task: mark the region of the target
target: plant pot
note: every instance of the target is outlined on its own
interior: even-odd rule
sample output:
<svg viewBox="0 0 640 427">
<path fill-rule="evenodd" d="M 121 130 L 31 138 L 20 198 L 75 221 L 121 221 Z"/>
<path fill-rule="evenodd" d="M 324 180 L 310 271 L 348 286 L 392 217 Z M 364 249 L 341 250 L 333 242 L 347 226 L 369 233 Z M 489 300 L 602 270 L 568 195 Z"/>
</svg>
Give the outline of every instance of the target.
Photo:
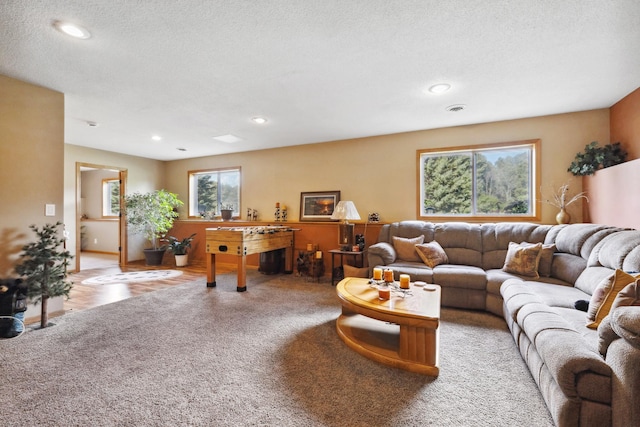
<svg viewBox="0 0 640 427">
<path fill-rule="evenodd" d="M 175 255 L 176 266 L 179 267 L 183 267 L 188 265 L 188 254 L 183 254 L 185 255 Z"/>
<path fill-rule="evenodd" d="M 221 211 L 221 216 L 224 221 L 227 221 L 232 219 L 233 210 L 223 209 Z"/>
<path fill-rule="evenodd" d="M 143 251 L 145 256 L 146 264 L 150 266 L 157 266 L 162 264 L 163 257 L 166 249 L 144 249 Z"/>
</svg>

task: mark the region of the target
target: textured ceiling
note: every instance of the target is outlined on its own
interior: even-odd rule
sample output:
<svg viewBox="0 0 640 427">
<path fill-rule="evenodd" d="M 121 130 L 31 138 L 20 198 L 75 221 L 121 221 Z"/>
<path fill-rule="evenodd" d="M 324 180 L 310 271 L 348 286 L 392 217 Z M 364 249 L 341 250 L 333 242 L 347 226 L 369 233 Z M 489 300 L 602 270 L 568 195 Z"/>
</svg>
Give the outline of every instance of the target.
<svg viewBox="0 0 640 427">
<path fill-rule="evenodd" d="M 640 86 L 640 2 L 636 0 L 411 0 L 177 0 L 53 0 L 41 1 L 3 0 L 0 4 L 0 73 L 65 93 L 65 139 L 67 143 L 163 160 L 168 160 L 511 119 L 609 107 Z M 54 30 L 53 20 L 68 20 L 87 27 L 93 36 L 87 40 L 72 39 Z M 452 84 L 452 90 L 437 96 L 423 90 L 440 81 Z M 218 142 L 212 137 L 231 134 L 243 139 L 235 143 Z M 446 106 L 465 103 L 464 111 L 448 113 Z M 250 121 L 257 115 L 270 120 L 262 126 Z M 150 140 L 154 133 L 162 136 L 160 143 Z M 98 122 L 97 128 L 88 126 L 87 121 Z"/>
</svg>

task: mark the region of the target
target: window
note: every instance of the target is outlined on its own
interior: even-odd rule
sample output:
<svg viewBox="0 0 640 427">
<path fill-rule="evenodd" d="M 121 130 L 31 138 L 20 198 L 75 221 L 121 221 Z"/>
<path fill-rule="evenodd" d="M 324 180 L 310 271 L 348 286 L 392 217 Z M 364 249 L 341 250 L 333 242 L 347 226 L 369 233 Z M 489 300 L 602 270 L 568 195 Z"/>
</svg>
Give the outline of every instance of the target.
<svg viewBox="0 0 640 427">
<path fill-rule="evenodd" d="M 210 217 L 214 215 L 220 215 L 221 209 L 225 209 L 229 208 L 233 210 L 233 216 L 240 216 L 240 182 L 241 172 L 240 168 L 199 171 L 189 171 L 189 216 L 194 217 Z"/>
<path fill-rule="evenodd" d="M 118 217 L 120 212 L 120 183 L 119 179 L 102 179 L 102 217 Z"/>
<path fill-rule="evenodd" d="M 539 210 L 535 189 L 539 187 L 539 139 L 518 142 L 434 150 L 421 150 L 417 152 L 418 161 L 419 217 L 476 217 L 500 219 L 531 220 L 539 219 Z"/>
</svg>

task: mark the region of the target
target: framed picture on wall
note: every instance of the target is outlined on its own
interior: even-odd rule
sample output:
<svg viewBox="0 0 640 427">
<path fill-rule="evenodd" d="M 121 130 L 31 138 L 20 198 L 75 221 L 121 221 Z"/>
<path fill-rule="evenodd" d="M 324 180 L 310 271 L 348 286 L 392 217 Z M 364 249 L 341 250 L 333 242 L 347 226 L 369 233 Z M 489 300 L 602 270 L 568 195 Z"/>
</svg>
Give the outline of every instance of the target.
<svg viewBox="0 0 640 427">
<path fill-rule="evenodd" d="M 319 192 L 301 192 L 300 209 L 300 221 L 331 221 L 331 216 L 340 199 L 340 191 L 323 191 Z"/>
</svg>

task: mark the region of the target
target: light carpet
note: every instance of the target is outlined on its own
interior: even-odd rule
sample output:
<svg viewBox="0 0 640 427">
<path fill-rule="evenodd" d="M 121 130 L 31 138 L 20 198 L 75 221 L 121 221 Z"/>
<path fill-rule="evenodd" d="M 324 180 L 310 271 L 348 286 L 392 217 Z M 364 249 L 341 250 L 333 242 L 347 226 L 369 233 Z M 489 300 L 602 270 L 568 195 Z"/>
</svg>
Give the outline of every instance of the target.
<svg viewBox="0 0 640 427">
<path fill-rule="evenodd" d="M 26 333 L 20 338 L 0 341 L 2 398 L 1 417 L 3 426 L 45 425 L 50 426 L 286 426 L 553 426 L 552 419 L 502 319 L 486 313 L 443 308 L 440 337 L 440 377 L 434 378 L 383 366 L 363 357 L 348 348 L 338 337 L 334 327 L 341 308 L 333 286 L 327 283 L 310 283 L 292 275 L 265 276 L 253 271 L 248 272 L 248 292 L 236 293 L 236 274 L 217 275 L 218 288 L 207 288 L 203 279 L 88 310 L 69 313 L 56 320 L 56 326 Z"/>
<path fill-rule="evenodd" d="M 93 277 L 82 281 L 81 284 L 88 285 L 99 285 L 134 282 L 160 280 L 172 278 L 182 275 L 182 271 L 176 270 L 145 270 L 147 271 L 128 272 L 118 273 Z"/>
</svg>

